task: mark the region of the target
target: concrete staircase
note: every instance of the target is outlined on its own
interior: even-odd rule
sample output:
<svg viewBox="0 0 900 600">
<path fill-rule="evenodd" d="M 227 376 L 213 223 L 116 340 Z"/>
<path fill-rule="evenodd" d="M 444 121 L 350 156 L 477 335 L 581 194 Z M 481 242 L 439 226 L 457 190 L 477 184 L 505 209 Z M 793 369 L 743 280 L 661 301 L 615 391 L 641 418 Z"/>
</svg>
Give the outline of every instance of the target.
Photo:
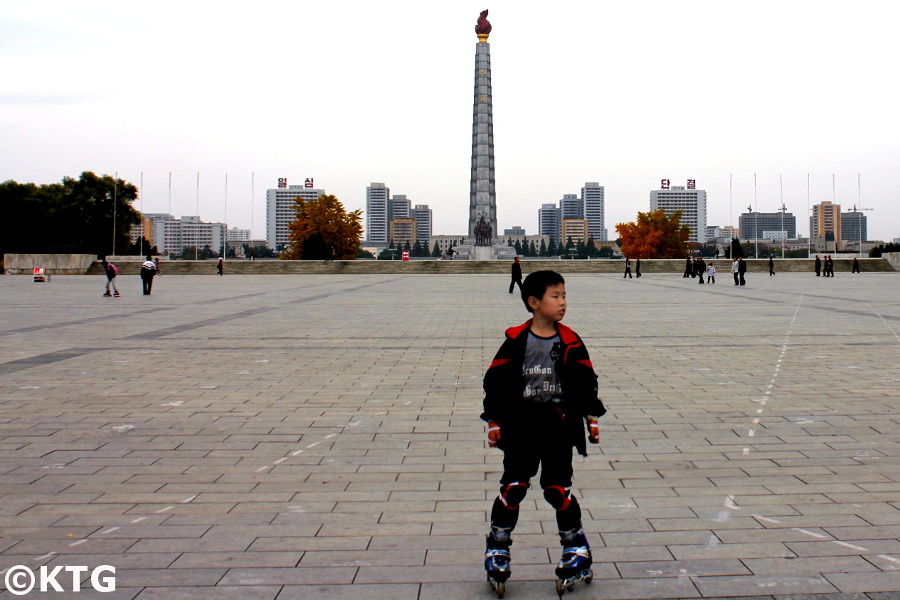
<svg viewBox="0 0 900 600">
<path fill-rule="evenodd" d="M 341 261 L 300 261 L 231 259 L 224 262 L 225 275 L 242 274 L 465 274 L 509 274 L 511 261 L 465 261 L 443 260 L 381 261 L 367 260 Z M 566 273 L 610 273 L 623 274 L 624 260 L 526 260 L 522 261 L 523 273 L 546 269 Z M 216 275 L 217 260 L 169 260 L 159 263 L 162 275 Z M 685 260 L 648 259 L 640 261 L 642 273 L 683 273 Z M 775 272 L 814 272 L 814 261 L 808 259 L 775 260 Z M 895 270 L 886 259 L 859 258 L 861 272 L 890 272 Z M 115 263 L 121 275 L 138 275 L 141 261 L 120 261 Z M 748 273 L 768 273 L 768 259 L 746 260 Z M 715 265 L 719 276 L 730 277 L 731 261 L 724 259 L 706 261 Z M 853 258 L 835 258 L 835 272 L 851 272 Z M 102 275 L 104 271 L 98 261 L 87 270 L 87 274 Z M 632 260 L 632 272 L 635 265 Z"/>
</svg>

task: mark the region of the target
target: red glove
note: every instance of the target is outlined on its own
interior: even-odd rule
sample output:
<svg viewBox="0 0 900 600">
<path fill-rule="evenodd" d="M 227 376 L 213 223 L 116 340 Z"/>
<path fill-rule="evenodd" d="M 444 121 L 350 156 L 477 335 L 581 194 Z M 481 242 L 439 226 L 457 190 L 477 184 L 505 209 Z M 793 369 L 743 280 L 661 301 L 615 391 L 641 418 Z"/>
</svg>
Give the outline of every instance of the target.
<svg viewBox="0 0 900 600">
<path fill-rule="evenodd" d="M 488 427 L 487 431 L 488 445 L 492 448 L 496 447 L 501 440 L 501 430 L 499 424 L 494 421 L 488 421 Z"/>
<path fill-rule="evenodd" d="M 588 433 L 588 440 L 593 444 L 599 444 L 599 426 L 597 418 L 587 417 Z"/>
</svg>

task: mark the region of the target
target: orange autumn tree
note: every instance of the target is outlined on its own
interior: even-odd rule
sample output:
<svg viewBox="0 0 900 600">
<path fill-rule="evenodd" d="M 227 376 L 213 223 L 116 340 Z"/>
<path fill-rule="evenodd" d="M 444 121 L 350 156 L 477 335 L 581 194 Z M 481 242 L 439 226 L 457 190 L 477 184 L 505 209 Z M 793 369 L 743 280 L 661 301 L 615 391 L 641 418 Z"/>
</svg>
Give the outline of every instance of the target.
<svg viewBox="0 0 900 600">
<path fill-rule="evenodd" d="M 690 236 L 690 230 L 688 226 L 680 223 L 682 211 L 676 211 L 671 215 L 666 215 L 663 209 L 646 213 L 638 212 L 636 222 L 616 224 L 616 229 L 622 241 L 621 251 L 626 257 L 647 259 L 652 258 L 684 258 L 686 254 L 686 242 Z"/>
<path fill-rule="evenodd" d="M 306 200 L 299 197 L 295 199 L 295 219 L 288 224 L 290 245 L 281 255 L 281 259 L 324 260 L 336 259 L 341 260 L 356 259 L 359 250 L 362 233 L 362 211 L 358 209 L 348 213 L 335 195 L 323 195 L 314 200 Z"/>
</svg>

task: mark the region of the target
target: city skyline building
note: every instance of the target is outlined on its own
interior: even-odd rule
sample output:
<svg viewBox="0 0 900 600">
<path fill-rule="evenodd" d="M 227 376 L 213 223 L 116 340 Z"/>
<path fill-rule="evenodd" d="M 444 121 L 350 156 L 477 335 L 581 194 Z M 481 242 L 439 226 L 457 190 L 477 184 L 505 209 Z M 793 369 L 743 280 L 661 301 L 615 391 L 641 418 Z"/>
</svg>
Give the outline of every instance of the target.
<svg viewBox="0 0 900 600">
<path fill-rule="evenodd" d="M 266 239 L 269 247 L 276 250 L 289 245 L 289 234 L 288 225 L 296 218 L 295 205 L 295 199 L 299 197 L 305 200 L 315 200 L 325 193 L 324 189 L 314 188 L 313 178 L 306 178 L 304 185 L 288 185 L 287 179 L 281 178 L 278 182 L 278 188 L 268 189 L 266 193 L 266 210 L 267 232 Z"/>
<path fill-rule="evenodd" d="M 850 209 L 850 211 L 841 213 L 841 240 L 845 242 L 851 242 L 857 244 L 867 241 L 867 217 L 862 211 Z"/>
<path fill-rule="evenodd" d="M 388 240 L 388 234 L 390 189 L 382 182 L 372 182 L 366 189 L 366 241 L 375 244 L 386 244 Z"/>
<path fill-rule="evenodd" d="M 433 232 L 433 220 L 432 211 L 428 205 L 418 204 L 410 211 L 410 217 L 415 220 L 417 229 L 416 234 L 417 240 L 421 243 L 428 244 Z"/>
<path fill-rule="evenodd" d="M 830 201 L 823 201 L 812 206 L 812 215 L 810 218 L 810 238 L 815 240 L 834 241 L 836 251 L 842 237 L 840 205 L 834 204 Z"/>
<path fill-rule="evenodd" d="M 763 239 L 797 239 L 796 216 L 787 211 L 767 212 L 748 211 L 739 215 L 739 229 L 743 238 L 748 240 Z"/>
<path fill-rule="evenodd" d="M 694 242 L 705 243 L 706 239 L 705 234 L 707 214 L 707 196 L 705 190 L 696 189 L 695 180 L 689 180 L 687 186 L 671 186 L 669 179 L 662 179 L 661 184 L 661 189 L 650 191 L 650 211 L 663 210 L 667 216 L 671 216 L 677 211 L 681 211 L 681 224 L 689 227 L 691 233 L 688 241 Z"/>
<path fill-rule="evenodd" d="M 608 232 L 605 226 L 605 188 L 597 182 L 586 182 L 581 189 L 581 200 L 583 204 L 583 216 L 588 221 L 589 237 L 593 238 L 596 242 L 608 240 Z"/>
</svg>

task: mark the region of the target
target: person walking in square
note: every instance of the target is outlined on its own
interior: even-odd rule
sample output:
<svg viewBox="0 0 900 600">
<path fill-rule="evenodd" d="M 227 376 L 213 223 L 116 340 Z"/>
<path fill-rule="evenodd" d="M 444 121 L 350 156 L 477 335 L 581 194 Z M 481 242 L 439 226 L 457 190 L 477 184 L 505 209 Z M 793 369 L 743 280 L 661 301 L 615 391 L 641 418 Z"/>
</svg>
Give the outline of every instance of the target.
<svg viewBox="0 0 900 600">
<path fill-rule="evenodd" d="M 512 294 L 515 286 L 518 285 L 521 293 L 522 285 L 522 274 L 521 265 L 519 257 L 515 257 L 512 265 L 511 272 L 511 282 L 509 288 L 509 293 Z"/>
<path fill-rule="evenodd" d="M 699 280 L 698 284 L 704 284 L 704 278 L 706 274 L 706 266 L 705 262 L 702 257 L 698 257 L 695 266 L 697 275 Z"/>
<path fill-rule="evenodd" d="M 747 268 L 747 264 L 742 257 L 739 257 L 738 262 L 739 285 L 744 286 L 746 283 L 745 279 L 745 275 Z"/>
<path fill-rule="evenodd" d="M 715 278 L 716 270 L 714 264 L 711 262 L 707 268 L 707 283 L 715 284 Z"/>
<path fill-rule="evenodd" d="M 640 258 L 636 258 L 635 265 L 635 275 L 636 279 L 641 277 L 641 262 Z"/>
<path fill-rule="evenodd" d="M 630 259 L 626 257 L 625 260 L 625 271 L 623 277 L 624 278 L 632 278 L 631 267 L 631 263 Z"/>
<path fill-rule="evenodd" d="M 860 264 L 857 257 L 854 257 L 852 266 L 851 273 L 860 273 Z"/>
<path fill-rule="evenodd" d="M 219 256 L 217 263 L 217 274 L 220 276 L 224 275 L 223 274 L 223 258 Z"/>
<path fill-rule="evenodd" d="M 734 285 L 737 286 L 740 284 L 740 279 L 739 274 L 740 266 L 737 258 L 733 258 L 731 270 L 733 277 L 734 281 Z"/>
<path fill-rule="evenodd" d="M 817 277 L 819 277 L 821 273 L 822 267 L 822 262 L 819 256 L 817 254 L 815 258 L 814 269 Z"/>
<path fill-rule="evenodd" d="M 141 265 L 140 275 L 142 282 L 142 287 L 143 295 L 151 295 L 153 279 L 157 272 L 157 267 L 151 256 L 147 256 L 145 262 Z"/>
<path fill-rule="evenodd" d="M 585 425 L 590 443 L 599 443 L 598 419 L 607 412 L 598 396 L 597 377 L 583 340 L 572 330 L 560 322 L 568 310 L 564 277 L 553 271 L 537 271 L 528 275 L 523 284 L 522 300 L 533 317 L 521 325 L 507 329 L 505 339 L 484 376 L 484 411 L 480 417 L 487 422 L 488 445 L 503 450 L 503 468 L 499 495 L 493 502 L 490 518 L 490 530 L 486 538 L 485 568 L 492 585 L 500 596 L 510 575 L 510 554 L 511 536 L 518 522 L 519 508 L 527 493 L 532 478 L 541 470 L 540 483 L 544 498 L 554 508 L 563 552 L 557 568 L 557 590 L 581 579 L 589 580 L 592 561 L 589 544 L 582 527 L 581 509 L 575 496 L 571 495 L 573 446 L 582 455 L 586 455 Z"/>
<path fill-rule="evenodd" d="M 691 277 L 693 272 L 693 265 L 690 257 L 686 258 L 685 268 L 683 276 L 684 278 Z"/>
<path fill-rule="evenodd" d="M 118 271 L 117 267 L 113 263 L 109 263 L 104 256 L 101 261 L 107 280 L 105 290 L 104 297 L 109 297 L 111 296 L 120 297 L 120 293 L 117 289 L 115 281 Z M 110 293 L 111 288 L 114 294 Z"/>
<path fill-rule="evenodd" d="M 768 262 L 769 276 L 773 276 L 775 275 L 774 266 L 774 261 L 772 256 L 769 256 Z"/>
</svg>

